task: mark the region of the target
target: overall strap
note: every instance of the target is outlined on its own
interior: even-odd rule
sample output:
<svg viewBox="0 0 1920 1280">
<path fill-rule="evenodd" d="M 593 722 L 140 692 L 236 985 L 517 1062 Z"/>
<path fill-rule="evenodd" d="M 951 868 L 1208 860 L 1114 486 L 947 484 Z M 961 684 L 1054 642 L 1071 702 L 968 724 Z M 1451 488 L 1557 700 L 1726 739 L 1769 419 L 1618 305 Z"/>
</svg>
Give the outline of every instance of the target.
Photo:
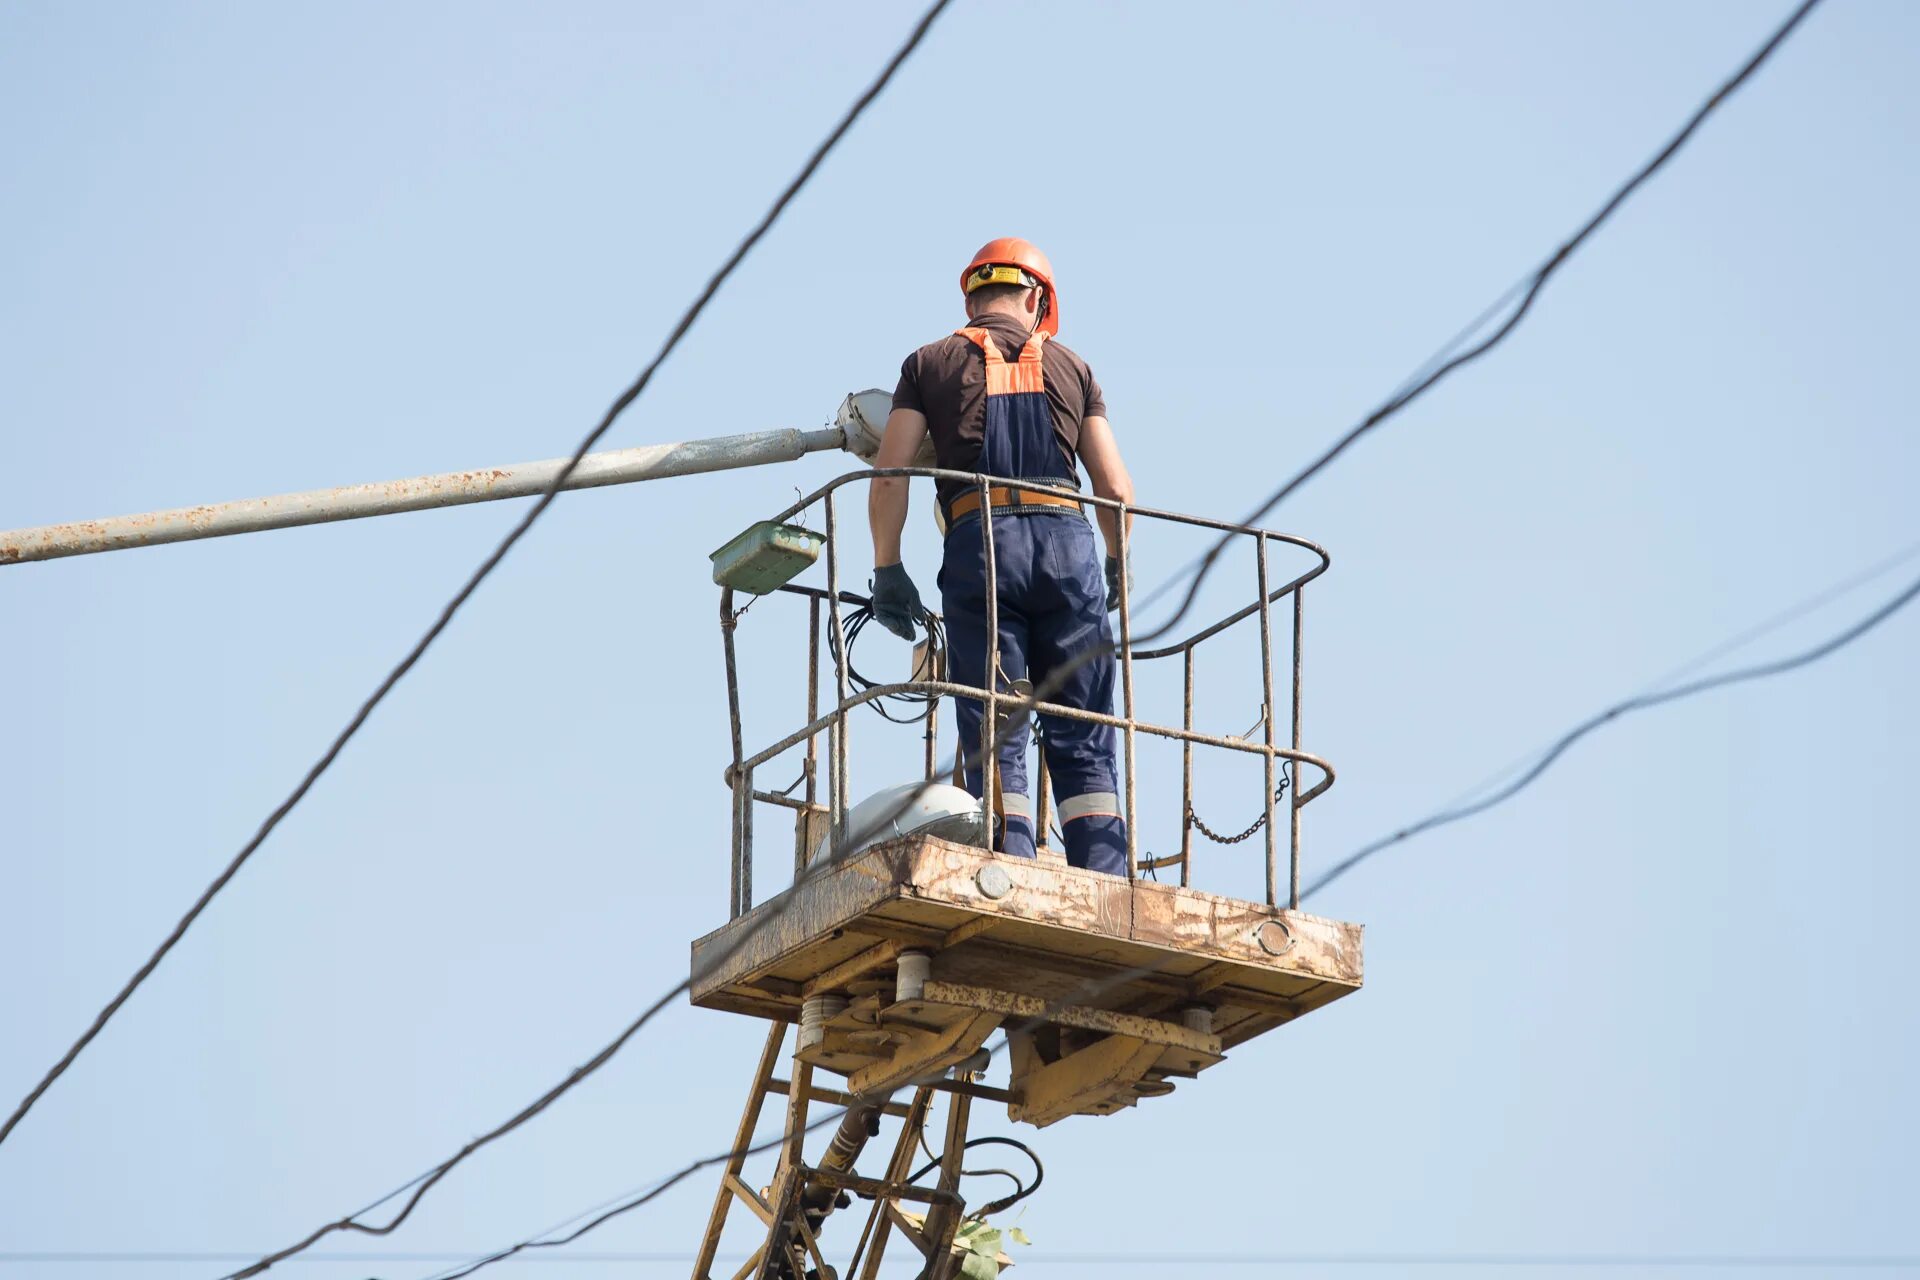
<svg viewBox="0 0 1920 1280">
<path fill-rule="evenodd" d="M 996 343 L 985 328 L 965 327 L 955 331 L 957 335 L 965 337 L 981 349 L 985 358 L 987 375 L 987 395 L 993 396 L 1044 392 L 1042 349 L 1048 336 L 1044 331 L 1035 330 L 1022 349 L 1016 362 L 1008 363 L 1001 357 Z"/>
</svg>

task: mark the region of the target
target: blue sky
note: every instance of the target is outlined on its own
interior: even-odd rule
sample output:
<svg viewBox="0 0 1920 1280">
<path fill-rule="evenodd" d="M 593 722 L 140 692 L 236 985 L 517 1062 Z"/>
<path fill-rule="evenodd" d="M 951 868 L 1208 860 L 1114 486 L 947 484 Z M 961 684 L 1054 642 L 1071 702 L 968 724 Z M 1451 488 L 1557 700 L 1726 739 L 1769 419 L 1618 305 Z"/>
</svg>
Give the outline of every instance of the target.
<svg viewBox="0 0 1920 1280">
<path fill-rule="evenodd" d="M 346 5 L 12 5 L 0 11 L 0 526 L 12 527 L 563 454 L 656 347 L 680 309 L 912 23 L 908 6 Z M 1913 1221 L 1916 1043 L 1912 782 L 1919 617 L 1902 617 L 1819 668 L 1619 723 L 1509 806 L 1376 859 L 1314 905 L 1369 926 L 1366 992 L 1245 1048 L 1166 1102 L 1041 1133 L 1049 1186 L 1025 1214 L 1035 1275 L 1112 1275 L 1046 1252 L 1920 1254 Z M 1057 265 L 1067 340 L 1094 365 L 1144 502 L 1232 516 L 1346 427 L 1576 225 L 1784 15 L 1785 4 L 1019 5 L 962 0 L 724 293 L 608 446 L 824 422 L 847 389 L 890 384 L 903 354 L 958 322 L 957 269 L 991 235 L 1029 235 Z M 726 724 L 707 550 L 846 466 L 831 456 L 768 470 L 576 495 L 559 503 L 157 975 L 0 1151 L 0 1251 L 269 1249 L 422 1170 L 559 1080 L 684 971 L 687 943 L 726 915 Z M 1308 609 L 1306 739 L 1341 775 L 1306 815 L 1308 873 L 1438 805 L 1567 724 L 1791 602 L 1919 540 L 1910 409 L 1918 12 L 1889 0 L 1834 0 L 1562 274 L 1516 337 L 1360 446 L 1275 516 L 1333 553 Z M 518 513 L 494 506 L 9 569 L 0 579 L 11 678 L 0 684 L 0 1098 L 21 1095 L 175 920 Z M 465 1165 L 382 1250 L 483 1252 L 726 1144 L 761 1035 L 758 1025 L 680 1006 L 540 1121 Z M 746 623 L 754 737 L 798 725 L 794 616 L 766 607 Z M 592 1250 L 690 1251 L 711 1190 L 704 1179 L 590 1240 Z M 1840 628 L 1899 585 L 1896 572 L 1728 659 L 1784 653 Z M 1240 733 L 1259 697 L 1242 663 L 1208 686 L 1202 722 Z M 200 1277 L 209 1266 L 4 1263 L 6 1276 Z M 1256 885 L 1253 845 L 1206 850 L 1198 882 L 1231 893 Z M 1202 780 L 1202 815 L 1238 828 L 1249 779 L 1227 768 Z M 1178 778 L 1143 783 L 1143 842 L 1174 839 Z M 1161 537 L 1138 548 L 1144 584 L 1175 571 L 1196 545 Z M 408 1276 L 432 1265 L 313 1263 L 297 1274 Z M 874 737 L 855 767 L 878 784 L 906 747 Z M 921 511 L 908 565 L 930 589 L 936 551 Z M 675 1275 L 685 1266 L 579 1263 L 578 1274 Z"/>
</svg>

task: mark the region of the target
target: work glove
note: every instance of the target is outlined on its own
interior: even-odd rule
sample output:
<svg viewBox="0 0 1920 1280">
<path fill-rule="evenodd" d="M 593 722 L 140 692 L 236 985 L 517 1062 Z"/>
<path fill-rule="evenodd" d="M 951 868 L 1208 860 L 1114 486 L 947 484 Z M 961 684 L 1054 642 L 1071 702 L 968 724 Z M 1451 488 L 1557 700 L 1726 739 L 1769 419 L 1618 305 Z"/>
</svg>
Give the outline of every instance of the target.
<svg viewBox="0 0 1920 1280">
<path fill-rule="evenodd" d="M 1117 558 L 1109 554 L 1105 562 L 1105 576 L 1107 596 L 1107 607 L 1110 612 L 1117 612 L 1121 606 L 1120 585 L 1121 564 Z M 1134 584 L 1134 578 L 1131 571 L 1130 556 L 1126 571 L 1126 584 L 1130 594 Z"/>
<path fill-rule="evenodd" d="M 911 641 L 915 638 L 915 625 L 924 615 L 925 611 L 916 588 L 901 563 L 876 567 L 873 575 L 872 616 L 885 628 L 904 640 Z"/>
</svg>

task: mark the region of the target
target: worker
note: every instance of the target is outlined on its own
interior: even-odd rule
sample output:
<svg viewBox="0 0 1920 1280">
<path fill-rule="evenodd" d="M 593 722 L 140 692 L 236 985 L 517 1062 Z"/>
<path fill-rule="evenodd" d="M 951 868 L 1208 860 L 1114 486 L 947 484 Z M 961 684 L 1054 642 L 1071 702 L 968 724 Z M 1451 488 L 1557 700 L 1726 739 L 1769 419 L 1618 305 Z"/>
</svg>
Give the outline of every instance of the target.
<svg viewBox="0 0 1920 1280">
<path fill-rule="evenodd" d="M 1095 508 L 1106 549 L 1104 573 L 1082 505 L 1076 463 L 1084 465 L 1095 496 L 1131 503 L 1134 491 L 1111 428 L 1100 388 L 1085 360 L 1056 340 L 1062 309 L 1047 257 L 1024 238 L 1001 238 L 982 246 L 960 277 L 968 322 L 955 333 L 918 349 L 905 360 L 874 466 L 908 467 L 929 436 L 938 468 L 1043 483 L 1047 491 L 991 487 L 985 512 L 978 484 L 935 482 L 946 534 L 939 579 L 951 678 L 969 686 L 987 688 L 987 605 L 982 523 L 991 513 L 997 582 L 1000 682 L 995 692 L 1042 686 L 1057 672 L 1067 673 L 1046 701 L 1112 715 L 1115 671 L 1108 612 L 1120 606 L 1120 530 L 1114 511 Z M 1126 875 L 1126 828 L 1118 797 L 1115 733 L 1110 726 L 1054 715 L 1041 715 L 1042 741 L 1070 866 Z M 925 609 L 902 562 L 901 537 L 908 509 L 908 479 L 892 476 L 871 482 L 869 515 L 874 545 L 873 617 L 909 641 Z M 1022 717 L 1004 727 L 991 812 L 997 817 L 996 847 L 1010 856 L 1034 857 L 1035 836 L 1027 772 L 1027 724 Z M 981 797 L 982 701 L 958 698 L 956 716 L 967 790 Z"/>
</svg>

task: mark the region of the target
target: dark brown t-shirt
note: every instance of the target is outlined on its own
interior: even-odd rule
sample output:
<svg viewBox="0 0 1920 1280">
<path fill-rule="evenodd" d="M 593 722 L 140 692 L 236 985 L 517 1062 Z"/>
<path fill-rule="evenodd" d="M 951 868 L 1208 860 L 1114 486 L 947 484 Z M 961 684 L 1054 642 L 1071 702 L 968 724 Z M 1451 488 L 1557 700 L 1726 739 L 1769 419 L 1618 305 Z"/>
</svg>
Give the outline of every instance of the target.
<svg viewBox="0 0 1920 1280">
<path fill-rule="evenodd" d="M 955 333 L 920 348 L 905 359 L 891 407 L 915 410 L 925 415 L 938 466 L 944 469 L 975 471 L 984 440 L 986 389 L 985 356 L 970 340 Z M 1081 422 L 1087 417 L 1107 415 L 1103 394 L 1085 360 L 1056 340 L 1047 340 L 1042 349 L 1042 372 L 1057 442 L 1078 487 L 1077 453 Z M 1016 361 L 1029 335 L 1025 322 L 1010 316 L 990 314 L 968 323 L 987 330 L 1006 361 Z M 947 502 L 965 486 L 943 480 L 937 484 L 942 502 Z"/>
</svg>

